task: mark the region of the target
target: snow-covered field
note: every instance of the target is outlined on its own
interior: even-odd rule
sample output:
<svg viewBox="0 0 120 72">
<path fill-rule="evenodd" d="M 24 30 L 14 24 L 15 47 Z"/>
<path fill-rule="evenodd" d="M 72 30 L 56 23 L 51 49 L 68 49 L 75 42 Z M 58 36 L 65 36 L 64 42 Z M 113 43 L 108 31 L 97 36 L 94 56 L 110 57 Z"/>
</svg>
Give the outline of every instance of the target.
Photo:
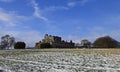
<svg viewBox="0 0 120 72">
<path fill-rule="evenodd" d="M 85 49 L 44 49 L 35 49 L 33 50 L 0 50 L 0 72 L 34 72 L 120 72 L 120 51 L 119 49 L 113 50 L 103 49 L 105 50 L 97 49 L 89 49 L 91 50 Z"/>
</svg>

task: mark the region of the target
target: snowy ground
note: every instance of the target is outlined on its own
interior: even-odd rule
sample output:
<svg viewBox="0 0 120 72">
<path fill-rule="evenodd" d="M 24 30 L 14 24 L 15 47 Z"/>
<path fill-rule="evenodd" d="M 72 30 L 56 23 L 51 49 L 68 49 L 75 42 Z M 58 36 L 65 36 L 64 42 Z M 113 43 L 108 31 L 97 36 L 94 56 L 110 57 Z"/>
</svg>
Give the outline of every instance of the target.
<svg viewBox="0 0 120 72">
<path fill-rule="evenodd" d="M 51 49 L 53 50 L 0 50 L 0 72 L 33 72 L 120 72 L 120 54 L 110 53 L 105 52 L 101 54 L 99 49 L 97 54 L 97 49 L 94 53 L 94 50 L 79 50 L 81 49 L 75 50 L 71 50 L 73 49 L 67 50 L 57 50 Z M 105 50 L 108 51 L 110 50 Z"/>
</svg>

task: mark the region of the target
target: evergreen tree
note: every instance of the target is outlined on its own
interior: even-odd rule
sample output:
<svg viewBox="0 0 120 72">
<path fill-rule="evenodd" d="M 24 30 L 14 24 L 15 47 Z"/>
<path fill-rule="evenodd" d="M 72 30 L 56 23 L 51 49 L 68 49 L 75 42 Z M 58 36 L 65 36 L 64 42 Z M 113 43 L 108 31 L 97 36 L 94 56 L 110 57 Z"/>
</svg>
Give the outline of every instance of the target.
<svg viewBox="0 0 120 72">
<path fill-rule="evenodd" d="M 103 37 L 97 38 L 94 43 L 94 47 L 103 48 L 114 48 L 118 47 L 118 41 L 115 40 L 109 36 L 105 36 Z"/>
</svg>

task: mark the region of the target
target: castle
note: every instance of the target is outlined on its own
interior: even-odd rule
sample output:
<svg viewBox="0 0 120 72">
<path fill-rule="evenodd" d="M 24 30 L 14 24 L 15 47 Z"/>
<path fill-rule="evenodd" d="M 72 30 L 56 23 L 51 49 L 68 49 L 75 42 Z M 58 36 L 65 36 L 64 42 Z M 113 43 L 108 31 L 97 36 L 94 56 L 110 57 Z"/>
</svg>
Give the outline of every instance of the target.
<svg viewBox="0 0 120 72">
<path fill-rule="evenodd" d="M 69 42 L 62 40 L 62 38 L 58 36 L 54 36 L 46 34 L 45 35 L 43 40 L 42 38 L 42 42 L 41 40 L 38 44 L 43 43 L 51 43 L 49 44 L 53 47 L 51 48 L 74 48 L 75 47 L 75 43 L 72 42 L 72 40 Z"/>
</svg>

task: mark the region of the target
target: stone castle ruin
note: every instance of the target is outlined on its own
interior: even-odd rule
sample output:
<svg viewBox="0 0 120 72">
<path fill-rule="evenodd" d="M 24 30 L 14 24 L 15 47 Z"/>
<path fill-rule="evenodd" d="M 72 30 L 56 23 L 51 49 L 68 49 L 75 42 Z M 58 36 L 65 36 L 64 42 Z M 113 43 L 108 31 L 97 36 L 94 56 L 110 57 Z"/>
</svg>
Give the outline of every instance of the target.
<svg viewBox="0 0 120 72">
<path fill-rule="evenodd" d="M 43 41 L 41 41 L 37 44 L 44 43 L 51 43 L 49 44 L 53 47 L 51 48 L 74 48 L 75 47 L 75 43 L 72 42 L 72 40 L 69 42 L 62 40 L 62 38 L 58 36 L 54 36 L 46 34 L 44 37 L 45 38 L 41 40 Z"/>
</svg>

